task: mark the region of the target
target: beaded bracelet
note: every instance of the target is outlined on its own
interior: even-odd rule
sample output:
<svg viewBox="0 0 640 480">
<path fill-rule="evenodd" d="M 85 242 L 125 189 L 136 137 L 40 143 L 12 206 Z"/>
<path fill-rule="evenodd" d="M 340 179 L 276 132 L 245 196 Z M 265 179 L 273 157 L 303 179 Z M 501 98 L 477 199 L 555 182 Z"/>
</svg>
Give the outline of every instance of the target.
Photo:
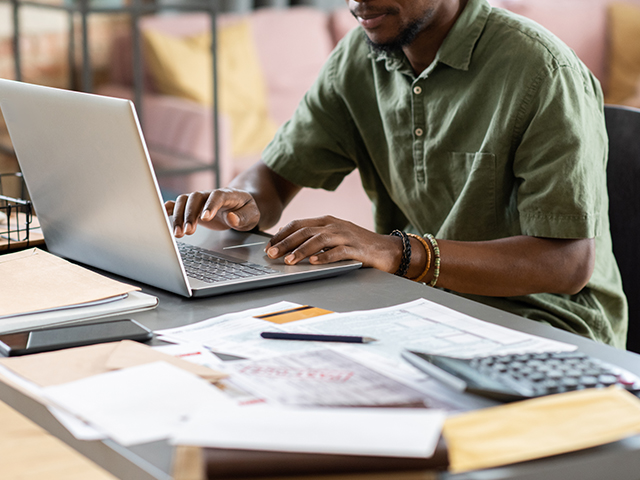
<svg viewBox="0 0 640 480">
<path fill-rule="evenodd" d="M 425 234 L 425 237 L 427 237 L 433 247 L 434 253 L 434 273 L 432 279 L 428 285 L 435 288 L 439 275 L 440 271 L 440 252 L 437 241 L 432 234 Z"/>
<path fill-rule="evenodd" d="M 432 258 L 431 249 L 429 245 L 425 239 L 421 236 L 409 233 L 407 235 L 418 240 L 423 246 L 426 252 L 427 258 L 426 264 L 424 270 L 420 275 L 415 278 L 410 279 L 417 282 L 421 282 L 428 273 L 431 266 L 431 262 Z"/>
<path fill-rule="evenodd" d="M 401 237 L 403 244 L 403 249 L 401 261 L 398 269 L 395 273 L 395 275 L 400 276 L 405 276 L 409 268 L 410 263 L 411 259 L 411 247 L 409 238 L 406 233 L 396 229 L 389 235 Z"/>
</svg>

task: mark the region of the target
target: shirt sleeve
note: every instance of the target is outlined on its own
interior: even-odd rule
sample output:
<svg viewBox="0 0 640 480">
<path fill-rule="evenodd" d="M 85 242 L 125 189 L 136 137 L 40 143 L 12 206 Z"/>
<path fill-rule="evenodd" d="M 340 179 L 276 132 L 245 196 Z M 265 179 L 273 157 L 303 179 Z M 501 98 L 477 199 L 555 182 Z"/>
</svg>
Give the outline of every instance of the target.
<svg viewBox="0 0 640 480">
<path fill-rule="evenodd" d="M 526 235 L 555 238 L 593 238 L 598 235 L 607 208 L 606 171 L 608 145 L 604 120 L 602 96 L 599 84 L 589 73 L 575 66 L 560 65 L 546 70 L 535 79 L 525 97 L 519 113 L 515 137 L 519 139 L 514 162 L 514 174 L 518 182 L 517 201 L 522 233 Z"/>
<path fill-rule="evenodd" d="M 335 84 L 336 66 L 341 55 L 339 46 L 332 54 L 316 81 L 300 103 L 292 118 L 279 129 L 273 140 L 263 152 L 263 162 L 280 175 L 299 186 L 335 190 L 344 178 L 355 169 L 355 142 L 358 134 L 343 100 L 336 92 Z"/>
</svg>

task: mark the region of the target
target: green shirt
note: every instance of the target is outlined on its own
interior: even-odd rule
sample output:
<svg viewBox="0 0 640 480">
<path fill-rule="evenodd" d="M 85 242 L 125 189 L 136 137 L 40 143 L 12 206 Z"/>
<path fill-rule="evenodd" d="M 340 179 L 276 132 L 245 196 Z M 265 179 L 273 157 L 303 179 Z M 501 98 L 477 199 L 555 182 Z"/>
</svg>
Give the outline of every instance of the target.
<svg viewBox="0 0 640 480">
<path fill-rule="evenodd" d="M 293 115 L 262 154 L 264 162 L 296 185 L 333 190 L 356 167 L 359 171 L 364 188 L 372 202 L 377 232 L 387 233 L 396 228 L 434 234 L 436 238 L 469 241 L 482 241 L 521 235 L 556 238 L 596 238 L 596 265 L 590 282 L 578 295 L 539 294 L 505 298 L 468 296 L 478 301 L 623 348 L 626 340 L 626 302 L 611 245 L 606 184 L 607 141 L 600 84 L 567 46 L 537 24 L 489 5 L 485 0 L 470 0 L 446 38 L 431 66 L 416 77 L 403 53 L 384 54 L 371 51 L 360 28 L 351 32 L 335 49 L 318 78 Z"/>
</svg>

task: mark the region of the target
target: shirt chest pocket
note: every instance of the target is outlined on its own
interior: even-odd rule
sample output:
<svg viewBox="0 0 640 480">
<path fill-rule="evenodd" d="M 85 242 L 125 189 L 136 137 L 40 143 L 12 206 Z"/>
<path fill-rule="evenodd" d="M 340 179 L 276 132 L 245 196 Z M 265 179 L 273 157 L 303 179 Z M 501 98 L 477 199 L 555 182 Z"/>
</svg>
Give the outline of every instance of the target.
<svg viewBox="0 0 640 480">
<path fill-rule="evenodd" d="M 494 238 L 497 228 L 496 197 L 496 155 L 489 153 L 450 152 L 446 161 L 427 168 L 428 188 L 431 192 L 430 196 L 440 214 L 440 224 L 439 235 L 443 238 L 472 241 Z"/>
</svg>

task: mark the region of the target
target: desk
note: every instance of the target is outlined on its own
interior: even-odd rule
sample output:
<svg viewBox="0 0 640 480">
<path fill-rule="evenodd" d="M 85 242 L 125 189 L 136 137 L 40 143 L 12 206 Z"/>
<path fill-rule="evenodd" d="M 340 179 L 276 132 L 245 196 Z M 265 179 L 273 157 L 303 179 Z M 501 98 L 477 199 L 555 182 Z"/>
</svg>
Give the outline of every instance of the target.
<svg viewBox="0 0 640 480">
<path fill-rule="evenodd" d="M 132 315 L 136 320 L 155 330 L 191 323 L 227 313 L 270 304 L 282 300 L 313 305 L 337 311 L 349 311 L 385 307 L 413 300 L 422 297 L 484 320 L 525 332 L 575 344 L 584 352 L 621 366 L 640 376 L 640 356 L 593 342 L 589 340 L 434 289 L 372 269 L 361 269 L 338 277 L 221 296 L 198 299 L 187 299 L 143 285 L 143 291 L 160 297 L 160 305 L 154 310 Z M 162 442 L 125 448 L 110 440 L 87 442 L 79 441 L 72 437 L 43 406 L 0 381 L 0 399 L 38 424 L 119 478 L 134 480 L 170 480 L 172 447 Z M 640 435 L 616 443 L 554 458 L 536 461 L 514 466 L 456 475 L 442 473 L 437 477 L 443 480 L 491 479 L 546 480 L 573 478 L 600 480 L 607 478 L 637 480 L 640 474 Z M 387 478 L 406 478 L 390 474 Z M 384 477 L 375 475 L 376 480 Z"/>
</svg>

